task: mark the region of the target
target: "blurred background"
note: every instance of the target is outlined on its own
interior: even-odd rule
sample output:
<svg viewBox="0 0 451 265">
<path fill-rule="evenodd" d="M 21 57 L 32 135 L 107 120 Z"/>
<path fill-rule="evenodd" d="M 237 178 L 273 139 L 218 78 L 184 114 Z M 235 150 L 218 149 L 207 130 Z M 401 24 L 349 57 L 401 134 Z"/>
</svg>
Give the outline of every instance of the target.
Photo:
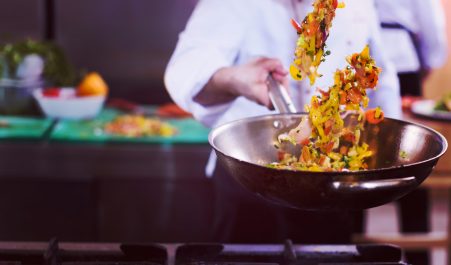
<svg viewBox="0 0 451 265">
<path fill-rule="evenodd" d="M 173 51 L 178 37 L 178 33 L 183 29 L 196 1 L 192 0 L 177 0 L 159 1 L 137 0 L 126 1 L 116 0 L 79 1 L 63 0 L 0 0 L 0 43 L 22 41 L 27 38 L 31 38 L 35 40 L 50 40 L 56 43 L 63 49 L 71 63 L 79 69 L 94 70 L 100 72 L 107 81 L 111 88 L 111 97 L 123 97 L 143 103 L 159 104 L 171 101 L 164 88 L 163 75 L 165 67 Z"/>
<path fill-rule="evenodd" d="M 77 1 L 63 0 L 0 0 L 1 7 L 0 14 L 0 43 L 19 41 L 29 38 L 36 40 L 51 40 L 60 46 L 66 54 L 70 62 L 78 69 L 88 71 L 92 70 L 99 71 L 108 82 L 111 88 L 111 97 L 122 97 L 142 103 L 161 104 L 171 100 L 164 88 L 163 77 L 164 70 L 174 48 L 180 31 L 184 28 L 185 24 L 195 5 L 196 0 L 177 0 L 159 1 L 137 0 L 124 1 L 118 0 L 98 0 L 94 1 L 84 0 Z M 443 89 L 451 87 L 451 59 L 443 68 L 434 71 L 425 82 L 424 95 L 429 98 L 437 98 L 443 95 Z M 443 0 L 444 8 L 449 22 L 451 7 L 450 1 Z M 447 26 L 448 38 L 451 34 L 451 27 Z"/>
<path fill-rule="evenodd" d="M 451 6 L 451 1 L 447 0 L 442 0 L 446 17 L 447 25 L 448 47 L 448 59 L 446 64 L 440 69 L 434 70 L 426 81 L 425 81 L 423 93 L 425 97 L 430 98 L 438 98 L 442 96 L 444 92 L 451 90 L 451 53 Z"/>
<path fill-rule="evenodd" d="M 43 126 L 38 133 L 29 134 L 30 127 L 26 128 L 27 134 L 0 131 L 0 241 L 44 241 L 56 235 L 63 240 L 76 241 L 107 241 L 180 242 L 208 240 L 207 229 L 211 225 L 213 208 L 212 182 L 204 176 L 205 163 L 210 153 L 207 137 L 209 130 L 178 109 L 175 115 L 186 115 L 188 120 L 171 122 L 183 135 L 173 140 L 158 138 L 110 138 L 97 132 L 98 126 L 118 113 L 102 112 L 98 121 L 78 123 L 52 120 L 39 125 L 33 120 L 31 126 Z M 151 112 L 172 101 L 163 84 L 164 71 L 178 39 L 197 1 L 190 0 L 0 0 L 0 44 L 20 42 L 27 39 L 52 42 L 62 49 L 68 61 L 79 73 L 99 72 L 108 85 L 108 98 L 125 100 L 134 104 L 151 106 Z M 431 216 L 434 230 L 446 233 L 423 238 L 385 237 L 373 239 L 407 246 L 415 241 L 421 250 L 430 246 L 442 249 L 437 264 L 444 264 L 449 243 L 447 226 L 451 183 L 451 157 L 448 153 L 439 165 L 435 177 L 422 188 L 432 189 Z M 447 21 L 448 43 L 448 61 L 442 68 L 433 70 L 426 80 L 423 92 L 424 98 L 438 100 L 447 92 L 451 92 L 451 0 L 443 0 Z M 400 232 L 393 204 L 371 211 L 367 229 L 371 235 Z M 409 113 L 407 117 L 437 129 L 451 138 L 450 121 L 420 120 Z M 16 121 L 1 118 L 0 129 L 6 128 L 5 124 Z M 135 106 L 120 104 L 121 108 L 136 111 Z M 356 237 L 365 243 L 372 238 Z"/>
</svg>

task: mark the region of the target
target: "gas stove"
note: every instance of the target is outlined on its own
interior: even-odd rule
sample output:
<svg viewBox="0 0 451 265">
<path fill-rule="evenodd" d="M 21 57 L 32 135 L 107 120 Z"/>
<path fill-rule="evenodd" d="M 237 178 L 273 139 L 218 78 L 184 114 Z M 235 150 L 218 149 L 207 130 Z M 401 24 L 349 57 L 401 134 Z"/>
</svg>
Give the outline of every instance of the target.
<svg viewBox="0 0 451 265">
<path fill-rule="evenodd" d="M 203 243 L 177 244 L 156 244 L 152 243 L 144 244 L 86 243 L 59 243 L 55 238 L 48 243 L 0 242 L 0 265 L 321 265 L 382 265 L 407 264 L 401 262 L 402 252 L 397 246 L 377 244 L 369 245 L 293 245 L 289 239 L 284 244 L 276 245 L 250 245 Z"/>
</svg>

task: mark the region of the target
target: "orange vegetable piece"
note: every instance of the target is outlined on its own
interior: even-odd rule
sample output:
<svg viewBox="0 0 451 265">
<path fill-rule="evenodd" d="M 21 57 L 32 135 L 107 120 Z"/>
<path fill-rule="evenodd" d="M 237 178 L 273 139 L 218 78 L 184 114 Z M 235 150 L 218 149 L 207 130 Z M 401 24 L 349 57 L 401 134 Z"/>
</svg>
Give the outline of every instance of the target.
<svg viewBox="0 0 451 265">
<path fill-rule="evenodd" d="M 86 75 L 79 85 L 77 89 L 77 95 L 80 96 L 94 96 L 107 95 L 109 89 L 107 85 L 100 75 L 96 72 L 91 72 Z"/>
<path fill-rule="evenodd" d="M 379 108 L 370 109 L 365 112 L 365 117 L 368 122 L 372 124 L 377 124 L 384 120 L 384 114 L 382 110 L 378 107 Z"/>
</svg>

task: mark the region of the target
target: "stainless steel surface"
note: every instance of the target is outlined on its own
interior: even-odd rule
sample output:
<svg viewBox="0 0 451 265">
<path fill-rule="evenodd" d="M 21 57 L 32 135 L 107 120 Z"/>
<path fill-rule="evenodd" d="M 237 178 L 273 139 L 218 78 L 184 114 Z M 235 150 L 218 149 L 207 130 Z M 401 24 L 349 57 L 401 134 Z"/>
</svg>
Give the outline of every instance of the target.
<svg viewBox="0 0 451 265">
<path fill-rule="evenodd" d="M 252 192 L 268 200 L 287 206 L 305 209 L 324 210 L 361 209 L 378 206 L 400 198 L 414 189 L 428 176 L 439 159 L 447 148 L 446 139 L 440 134 L 433 130 L 423 126 L 403 121 L 386 118 L 383 122 L 377 125 L 367 124 L 362 135 L 362 140 L 368 143 L 374 155 L 368 162 L 369 170 L 352 172 L 317 172 L 282 170 L 269 168 L 264 165 L 277 160 L 277 151 L 274 146 L 280 133 L 285 132 L 297 125 L 304 114 L 284 114 L 257 117 L 240 120 L 229 123 L 214 129 L 209 136 L 210 143 L 215 150 L 220 162 L 231 174 L 235 179 Z M 407 153 L 407 158 L 403 158 L 403 152 Z"/>
<path fill-rule="evenodd" d="M 297 111 L 286 89 L 279 83 L 273 78 L 272 74 L 269 74 L 267 79 L 267 83 L 269 90 L 269 96 L 276 110 L 280 113 L 296 113 Z"/>
<path fill-rule="evenodd" d="M 410 177 L 391 179 L 374 180 L 368 181 L 334 181 L 331 186 L 338 191 L 337 192 L 351 193 L 352 192 L 360 192 L 365 190 L 380 189 L 398 188 L 402 186 L 408 186 L 415 185 L 416 180 L 414 176 L 410 176 Z"/>
</svg>

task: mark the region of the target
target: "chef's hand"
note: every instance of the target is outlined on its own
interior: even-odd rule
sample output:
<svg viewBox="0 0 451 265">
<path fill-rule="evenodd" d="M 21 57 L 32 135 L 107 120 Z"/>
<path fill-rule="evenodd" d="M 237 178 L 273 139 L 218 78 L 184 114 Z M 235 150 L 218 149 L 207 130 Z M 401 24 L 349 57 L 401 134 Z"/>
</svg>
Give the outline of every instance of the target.
<svg viewBox="0 0 451 265">
<path fill-rule="evenodd" d="M 241 65 L 222 68 L 215 73 L 204 88 L 195 98 L 197 102 L 203 105 L 212 105 L 229 102 L 239 96 L 243 96 L 252 101 L 272 109 L 273 107 L 269 97 L 266 81 L 269 74 L 272 73 L 275 80 L 281 83 L 284 87 L 288 87 L 287 71 L 283 67 L 282 63 L 277 59 L 261 57 L 252 60 L 247 63 Z"/>
</svg>

